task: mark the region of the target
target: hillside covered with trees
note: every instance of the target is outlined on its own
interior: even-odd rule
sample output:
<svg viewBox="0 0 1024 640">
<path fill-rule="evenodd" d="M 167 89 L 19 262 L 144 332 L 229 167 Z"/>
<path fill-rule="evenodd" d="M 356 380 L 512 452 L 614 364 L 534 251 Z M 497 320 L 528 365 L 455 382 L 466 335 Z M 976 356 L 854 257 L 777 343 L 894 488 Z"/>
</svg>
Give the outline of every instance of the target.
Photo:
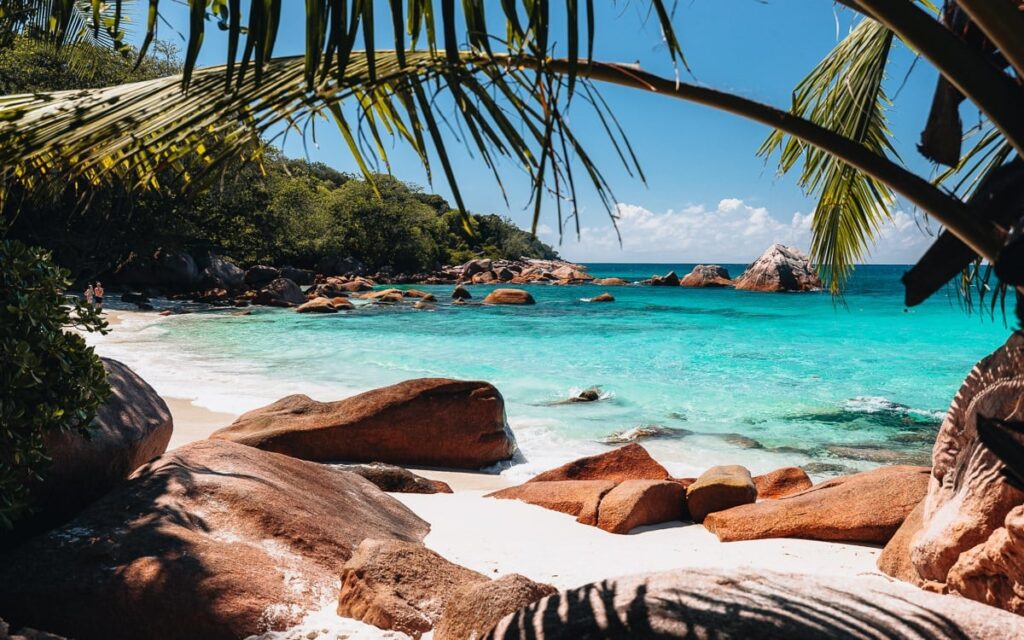
<svg viewBox="0 0 1024 640">
<path fill-rule="evenodd" d="M 419 273 L 477 258 L 558 257 L 554 250 L 506 218 L 492 214 L 471 216 L 472 235 L 465 232 L 460 214 L 445 199 L 387 175 L 376 175 L 373 185 L 361 177 L 342 173 L 324 164 L 286 158 L 278 149 L 266 146 L 260 163 L 231 161 L 216 180 L 200 193 L 185 188 L 176 172 L 166 171 L 163 190 L 141 190 L 125 184 L 103 189 L 83 201 L 80 193 L 66 192 L 44 200 L 8 197 L 4 214 L 9 237 L 51 250 L 58 263 L 70 269 L 77 278 L 90 278 L 108 272 L 132 255 L 150 255 L 157 249 L 191 252 L 214 251 L 244 266 L 261 263 L 311 268 L 324 259 L 352 259 L 372 271 L 391 268 L 396 273 Z M 178 51 L 164 42 L 135 69 L 133 58 L 126 58 L 106 48 L 85 42 L 58 51 L 24 35 L 0 47 L 0 95 L 97 87 L 179 73 Z"/>
</svg>

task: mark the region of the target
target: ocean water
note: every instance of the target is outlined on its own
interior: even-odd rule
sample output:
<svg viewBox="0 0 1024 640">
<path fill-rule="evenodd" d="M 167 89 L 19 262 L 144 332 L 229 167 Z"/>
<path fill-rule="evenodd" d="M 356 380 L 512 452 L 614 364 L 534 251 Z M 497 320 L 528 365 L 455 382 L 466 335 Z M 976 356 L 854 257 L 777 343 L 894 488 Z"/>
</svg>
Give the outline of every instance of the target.
<svg viewBox="0 0 1024 640">
<path fill-rule="evenodd" d="M 975 362 L 1001 345 L 1012 330 L 1001 318 L 966 314 L 951 294 L 941 292 L 918 308 L 905 310 L 899 278 L 905 266 L 865 266 L 857 270 L 840 305 L 826 293 L 768 294 L 716 289 L 528 285 L 538 304 L 526 307 L 450 306 L 450 286 L 418 286 L 439 296 L 439 306 L 433 311 L 379 307 L 321 316 L 259 308 L 247 317 L 212 312 L 166 317 L 134 313 L 105 338 L 91 338 L 101 353 L 127 361 L 163 395 L 187 398 L 212 409 L 241 413 L 297 391 L 325 401 L 414 377 L 435 376 L 488 380 L 500 390 L 524 459 L 496 470 L 517 479 L 583 455 L 609 450 L 608 437 L 646 426 L 660 435 L 641 441 L 671 472 L 692 475 L 714 464 L 745 464 L 756 473 L 795 463 L 820 477 L 884 464 L 928 462 L 933 437 L 954 393 Z M 593 264 L 589 270 L 594 276 L 638 279 L 673 269 L 684 275 L 693 265 Z M 601 400 L 590 403 L 559 403 L 587 387 L 601 387 Z M 616 297 L 614 304 L 590 304 L 585 300 L 606 290 Z M 470 286 L 474 302 L 479 302 L 493 286 Z M 728 266 L 734 276 L 743 266 Z"/>
</svg>

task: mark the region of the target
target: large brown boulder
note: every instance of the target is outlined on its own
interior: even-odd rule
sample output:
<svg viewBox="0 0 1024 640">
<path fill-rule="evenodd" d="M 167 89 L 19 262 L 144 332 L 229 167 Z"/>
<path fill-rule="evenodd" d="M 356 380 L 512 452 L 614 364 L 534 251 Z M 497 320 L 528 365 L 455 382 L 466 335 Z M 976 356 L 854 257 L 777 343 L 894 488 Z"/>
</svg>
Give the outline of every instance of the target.
<svg viewBox="0 0 1024 640">
<path fill-rule="evenodd" d="M 265 265 L 256 265 L 246 270 L 244 276 L 244 282 L 250 289 L 259 289 L 266 286 L 278 278 L 283 276 L 281 271 L 273 266 Z"/>
<path fill-rule="evenodd" d="M 877 559 L 876 564 L 880 571 L 895 578 L 920 586 L 923 582 L 913 565 L 910 556 L 910 543 L 921 528 L 924 503 L 923 499 L 910 513 L 885 546 Z"/>
<path fill-rule="evenodd" d="M 805 254 L 795 247 L 787 247 L 781 244 L 774 244 L 765 251 L 735 282 L 736 289 L 741 290 L 772 292 L 795 291 L 811 291 L 821 289 L 823 285 L 819 277 Z"/>
<path fill-rule="evenodd" d="M 530 483 L 563 480 L 610 480 L 617 483 L 626 480 L 665 480 L 670 478 L 668 471 L 651 457 L 644 447 L 637 444 L 630 444 L 605 453 L 581 458 L 540 474 L 529 480 Z"/>
<path fill-rule="evenodd" d="M 585 283 L 593 280 L 594 278 L 585 272 L 572 265 L 566 265 L 553 270 L 551 273 L 557 279 L 565 283 Z"/>
<path fill-rule="evenodd" d="M 514 499 L 555 511 L 575 516 L 580 523 L 595 526 L 598 520 L 598 509 L 603 497 L 616 487 L 616 483 L 606 480 L 568 480 L 564 481 L 530 482 L 491 493 L 486 496 L 501 499 Z"/>
<path fill-rule="evenodd" d="M 426 378 L 410 380 L 335 402 L 317 402 L 303 395 L 288 396 L 270 405 L 244 414 L 231 425 L 212 434 L 210 438 L 228 440 L 308 460 L 322 461 L 383 462 L 402 465 L 411 464 L 475 469 L 511 458 L 515 450 L 515 441 L 506 423 L 503 398 L 496 388 L 485 382 Z"/>
<path fill-rule="evenodd" d="M 221 256 L 209 253 L 199 261 L 204 267 L 198 275 L 198 285 L 204 289 L 221 288 L 230 291 L 240 290 L 244 285 L 245 271 Z"/>
<path fill-rule="evenodd" d="M 961 386 L 940 428 L 933 451 L 933 468 L 922 515 L 922 527 L 910 543 L 911 560 L 922 579 L 945 584 L 950 570 L 965 552 L 983 545 L 1003 527 L 1011 510 L 1024 503 L 1024 493 L 1008 483 L 1001 473 L 1004 464 L 978 440 L 978 416 L 1011 421 L 1024 421 L 1024 405 L 1020 401 L 1024 393 L 1024 335 L 1016 331 L 1003 346 L 977 364 Z M 970 579 L 970 574 L 961 574 L 959 585 L 974 593 L 976 588 L 967 586 L 963 581 Z M 1024 583 L 1018 587 L 1024 593 Z"/>
<path fill-rule="evenodd" d="M 947 578 L 947 585 L 950 591 L 971 599 L 1002 608 L 1017 614 L 1024 614 L 1024 506 L 1017 506 L 1007 514 L 1003 527 L 992 533 L 983 544 L 976 546 L 960 555 L 956 563 L 950 568 Z"/>
<path fill-rule="evenodd" d="M 462 285 L 457 285 L 453 290 L 450 297 L 454 300 L 462 300 L 471 299 L 472 297 L 471 292 Z"/>
<path fill-rule="evenodd" d="M 678 276 L 673 270 L 663 276 L 653 275 L 650 281 L 651 286 L 679 286 L 680 280 Z"/>
<path fill-rule="evenodd" d="M 317 297 L 296 307 L 295 311 L 298 313 L 307 313 L 320 314 L 337 313 L 338 310 L 331 300 L 325 297 Z M 341 298 L 343 300 L 347 303 L 347 299 Z"/>
<path fill-rule="evenodd" d="M 366 464 L 342 464 L 334 465 L 335 468 L 357 474 L 371 482 L 384 492 L 423 494 L 452 493 L 451 487 L 445 482 L 427 479 L 401 467 L 378 462 Z"/>
<path fill-rule="evenodd" d="M 506 617 L 485 638 L 497 640 L 572 640 L 704 638 L 719 640 L 800 640 L 884 638 L 907 640 L 967 639 L 976 640 L 1002 640 L 1024 637 L 1024 619 L 965 599 L 938 595 L 874 577 L 853 576 L 831 577 L 744 570 L 679 570 L 669 572 L 603 580 L 546 597 Z"/>
<path fill-rule="evenodd" d="M 299 286 L 292 281 L 285 278 L 277 278 L 261 289 L 253 299 L 253 304 L 281 307 L 296 307 L 306 302 L 306 297 Z"/>
<path fill-rule="evenodd" d="M 620 278 L 611 277 L 609 278 L 598 278 L 593 280 L 592 284 L 600 286 L 622 286 L 629 285 L 630 282 Z"/>
<path fill-rule="evenodd" d="M 683 520 L 686 516 L 686 489 L 680 484 L 674 481 L 642 480 L 628 480 L 620 483 L 603 497 L 598 508 L 597 526 L 606 531 L 619 534 L 625 534 L 640 526 Z"/>
<path fill-rule="evenodd" d="M 699 476 L 695 481 L 686 488 L 686 499 L 689 513 L 694 522 L 704 522 L 708 514 L 755 502 L 757 498 L 757 490 L 749 471 L 744 467 L 737 465 L 714 466 Z"/>
<path fill-rule="evenodd" d="M 339 568 L 365 538 L 420 542 L 430 526 L 393 498 L 354 474 L 224 441 L 199 441 L 176 449 L 136 471 L 133 476 L 64 526 L 32 539 L 0 558 L 0 616 L 15 625 L 41 628 L 79 639 L 233 639 L 293 626 L 306 611 L 319 609 L 337 588 Z"/>
<path fill-rule="evenodd" d="M 391 540 L 364 540 L 342 569 L 337 611 L 338 615 L 362 621 L 382 629 L 395 630 L 416 638 L 432 629 L 452 597 L 459 589 L 488 582 L 488 578 L 481 574 L 451 562 L 421 544 Z"/>
<path fill-rule="evenodd" d="M 724 541 L 785 537 L 881 544 L 886 544 L 926 493 L 929 474 L 928 467 L 893 466 L 830 479 L 802 492 L 775 500 L 768 500 L 736 507 L 708 515 L 704 522 L 705 527 Z M 692 497 L 688 495 L 691 512 L 693 508 Z"/>
<path fill-rule="evenodd" d="M 510 574 L 489 582 L 466 585 L 455 592 L 448 602 L 434 630 L 433 640 L 468 640 L 482 637 L 503 618 L 543 598 L 557 593 L 557 589 L 550 585 L 537 583 L 519 574 Z"/>
<path fill-rule="evenodd" d="M 752 478 L 757 491 L 757 499 L 775 499 L 798 493 L 812 487 L 812 482 L 805 471 L 798 467 L 785 467 Z"/>
<path fill-rule="evenodd" d="M 615 299 L 610 293 L 604 292 L 590 299 L 590 302 L 614 302 Z"/>
<path fill-rule="evenodd" d="M 680 281 L 680 285 L 686 287 L 720 287 L 733 286 L 733 282 L 731 279 L 727 269 L 718 265 L 698 265 Z"/>
<path fill-rule="evenodd" d="M 503 288 L 492 290 L 484 299 L 482 303 L 492 305 L 531 305 L 536 303 L 533 298 L 527 291 L 519 289 Z"/>
<path fill-rule="evenodd" d="M 165 452 L 173 431 L 173 421 L 167 405 L 154 389 L 125 364 L 109 358 L 101 358 L 113 393 L 99 409 L 87 437 L 69 432 L 49 432 L 44 435 L 46 450 L 52 461 L 47 470 L 44 482 L 33 491 L 40 512 L 22 525 L 29 531 L 64 521 L 124 481 L 137 468 Z"/>
</svg>

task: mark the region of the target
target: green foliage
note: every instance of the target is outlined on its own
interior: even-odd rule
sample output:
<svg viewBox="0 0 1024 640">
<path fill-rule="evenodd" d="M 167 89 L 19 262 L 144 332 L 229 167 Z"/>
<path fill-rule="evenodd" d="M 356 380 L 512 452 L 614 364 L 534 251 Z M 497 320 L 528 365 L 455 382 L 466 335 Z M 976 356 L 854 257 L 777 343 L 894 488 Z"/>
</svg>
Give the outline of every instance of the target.
<svg viewBox="0 0 1024 640">
<path fill-rule="evenodd" d="M 780 150 L 779 171 L 784 174 L 802 160 L 804 165 L 798 184 L 819 200 L 812 220 L 811 257 L 834 293 L 838 294 L 852 267 L 862 259 L 881 226 L 891 219 L 890 208 L 895 198 L 888 185 L 857 170 L 835 156 L 775 129 L 758 151 L 766 156 Z M 864 18 L 811 72 L 795 89 L 791 112 L 836 132 L 864 146 L 880 156 L 895 155 L 885 114 L 890 104 L 883 88 L 886 67 L 894 35 L 885 25 Z"/>
<path fill-rule="evenodd" d="M 554 250 L 508 220 L 495 215 L 469 215 L 474 235 L 468 235 L 463 226 L 463 217 L 440 196 L 423 192 L 388 175 L 374 175 L 374 183 L 342 174 L 322 165 L 295 159 L 283 159 L 274 151 L 263 165 L 266 176 L 254 164 L 240 167 L 232 179 L 222 182 L 193 203 L 178 208 L 189 238 L 175 238 L 184 249 L 211 248 L 221 252 L 246 265 L 265 263 L 312 267 L 325 257 L 352 257 L 373 270 L 391 267 L 395 272 L 417 273 L 483 256 L 493 258 L 558 257 Z"/>
<path fill-rule="evenodd" d="M 84 42 L 57 49 L 50 43 L 23 35 L 14 38 L 8 47 L 0 47 L 0 96 L 47 91 L 97 88 L 157 78 L 180 73 L 180 65 L 176 60 L 176 50 L 172 44 L 159 42 L 152 48 L 156 55 L 144 58 L 136 69 L 134 58 L 126 58 L 100 45 Z"/>
<path fill-rule="evenodd" d="M 12 240 L 1 240 L 0 245 L 0 361 L 3 365 L 0 369 L 0 527 L 8 528 L 31 508 L 31 486 L 41 479 L 48 461 L 44 444 L 47 434 L 71 431 L 86 434 L 97 410 L 110 393 L 102 363 L 80 335 L 67 330 L 72 327 L 89 331 L 105 331 L 106 324 L 95 310 L 78 302 L 69 302 L 62 293 L 69 284 L 68 272 L 55 266 L 47 253 Z"/>
</svg>

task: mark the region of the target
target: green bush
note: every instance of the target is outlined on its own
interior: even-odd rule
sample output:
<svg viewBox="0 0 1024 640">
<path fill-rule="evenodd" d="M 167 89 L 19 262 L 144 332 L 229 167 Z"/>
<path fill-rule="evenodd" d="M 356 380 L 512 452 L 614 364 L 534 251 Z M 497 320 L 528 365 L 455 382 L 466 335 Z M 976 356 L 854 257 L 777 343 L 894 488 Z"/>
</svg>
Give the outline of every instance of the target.
<svg viewBox="0 0 1024 640">
<path fill-rule="evenodd" d="M 102 362 L 81 336 L 68 329 L 106 332 L 106 324 L 95 309 L 65 297 L 64 291 L 69 284 L 68 272 L 53 265 L 49 254 L 14 240 L 4 239 L 0 241 L 0 363 L 0 468 L 0 528 L 9 528 L 31 509 L 32 486 L 41 480 L 49 461 L 44 446 L 44 436 L 48 433 L 72 431 L 86 434 L 97 410 L 110 394 Z"/>
</svg>

